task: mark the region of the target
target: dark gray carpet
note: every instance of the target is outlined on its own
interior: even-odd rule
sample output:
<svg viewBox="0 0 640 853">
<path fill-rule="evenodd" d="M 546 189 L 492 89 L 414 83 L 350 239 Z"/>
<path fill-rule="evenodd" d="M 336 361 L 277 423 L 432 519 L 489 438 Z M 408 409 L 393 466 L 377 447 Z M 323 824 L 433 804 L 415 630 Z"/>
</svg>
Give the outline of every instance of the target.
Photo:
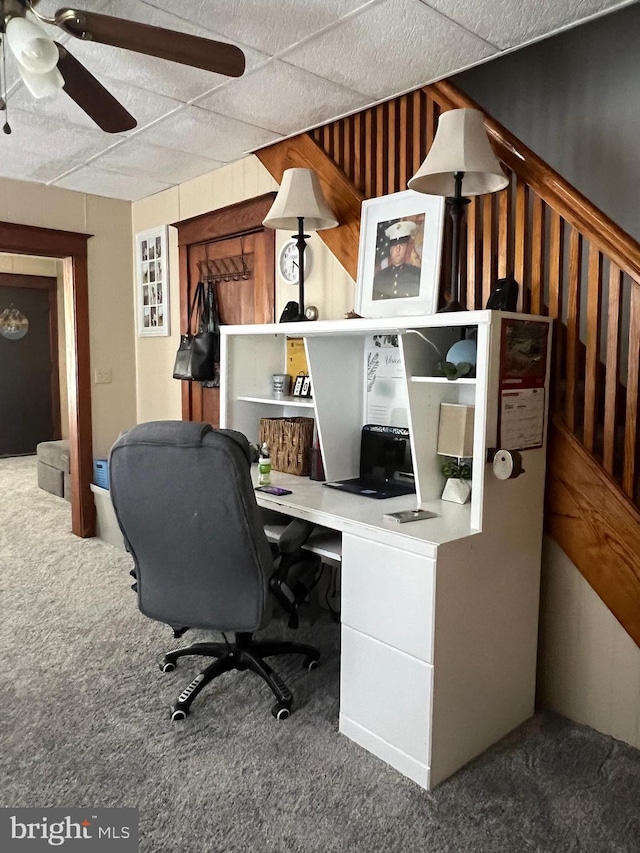
<svg viewBox="0 0 640 853">
<path fill-rule="evenodd" d="M 36 488 L 34 458 L 0 460 L 0 532 L 2 695 L 0 806 L 128 806 L 140 809 L 141 850 L 147 853 L 275 853 L 425 851 L 429 853 L 520 853 L 524 851 L 567 852 L 640 851 L 640 751 L 549 713 L 542 713 L 429 794 L 338 734 L 338 626 L 328 621 L 297 633 L 321 645 L 324 664 L 313 673 L 302 672 L 293 659 L 278 666 L 298 700 L 296 713 L 286 722 L 277 722 L 270 716 L 271 694 L 258 678 L 248 673 L 227 675 L 202 693 L 185 723 L 170 723 L 167 708 L 199 668 L 198 660 L 188 658 L 172 674 L 161 674 L 155 661 L 174 644 L 169 629 L 140 616 L 129 584 L 127 555 L 96 540 L 80 540 L 70 534 L 69 504 Z"/>
</svg>

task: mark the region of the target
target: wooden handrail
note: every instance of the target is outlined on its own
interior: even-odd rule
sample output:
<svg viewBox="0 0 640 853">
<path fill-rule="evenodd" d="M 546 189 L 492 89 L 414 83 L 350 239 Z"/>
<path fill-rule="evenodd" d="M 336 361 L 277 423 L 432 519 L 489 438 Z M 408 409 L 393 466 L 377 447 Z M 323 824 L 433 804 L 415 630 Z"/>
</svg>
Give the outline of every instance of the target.
<svg viewBox="0 0 640 853">
<path fill-rule="evenodd" d="M 621 229 L 618 225 L 498 122 L 485 115 L 485 125 L 495 144 L 496 152 L 500 159 L 538 193 L 543 200 L 633 279 L 636 284 L 640 283 L 640 244 Z M 428 86 L 423 89 L 445 108 L 474 108 L 484 112 L 478 104 L 448 81 L 439 81 Z"/>
</svg>

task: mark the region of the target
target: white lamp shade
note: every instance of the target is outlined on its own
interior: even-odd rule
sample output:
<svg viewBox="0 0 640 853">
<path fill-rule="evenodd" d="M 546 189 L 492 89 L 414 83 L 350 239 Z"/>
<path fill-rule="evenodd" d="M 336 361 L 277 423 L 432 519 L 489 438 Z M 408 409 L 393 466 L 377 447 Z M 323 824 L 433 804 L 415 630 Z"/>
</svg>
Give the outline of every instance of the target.
<svg viewBox="0 0 640 853">
<path fill-rule="evenodd" d="M 444 112 L 439 119 L 436 135 L 428 155 L 414 176 L 409 180 L 408 185 L 413 191 L 440 196 L 455 196 L 455 173 L 464 173 L 462 184 L 462 196 L 472 196 L 499 191 L 507 186 L 509 181 L 491 147 L 484 125 L 483 113 L 472 109 L 457 109 Z"/>
<path fill-rule="evenodd" d="M 29 72 L 36 74 L 45 74 L 53 69 L 57 64 L 59 56 L 58 50 L 54 42 L 40 26 L 34 22 L 21 17 L 12 17 L 6 25 L 6 35 L 8 44 L 19 64 Z"/>
<path fill-rule="evenodd" d="M 19 67 L 20 74 L 27 89 L 34 98 L 39 99 L 54 95 L 63 87 L 65 82 L 63 77 L 57 67 L 46 73 L 42 74 L 35 74 L 28 71 L 25 68 Z"/>
<path fill-rule="evenodd" d="M 474 407 L 469 405 L 441 403 L 440 408 L 439 424 L 437 444 L 437 454 L 457 458 L 468 458 L 473 456 L 474 414 Z"/>
<path fill-rule="evenodd" d="M 338 221 L 323 196 L 318 177 L 313 170 L 301 168 L 292 168 L 284 171 L 279 191 L 272 206 L 263 222 L 266 227 L 277 229 L 298 229 L 298 218 L 304 217 L 304 228 L 313 231 L 328 229 L 338 225 Z"/>
</svg>

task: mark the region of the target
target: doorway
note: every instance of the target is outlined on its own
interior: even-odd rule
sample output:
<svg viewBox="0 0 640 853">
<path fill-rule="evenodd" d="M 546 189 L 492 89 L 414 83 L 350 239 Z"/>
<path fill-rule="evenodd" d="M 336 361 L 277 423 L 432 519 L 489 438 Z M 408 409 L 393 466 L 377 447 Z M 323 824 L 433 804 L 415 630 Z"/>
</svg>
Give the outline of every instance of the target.
<svg viewBox="0 0 640 853">
<path fill-rule="evenodd" d="M 38 443 L 61 438 L 60 393 L 58 357 L 57 279 L 41 276 L 0 273 L 0 457 L 33 454 Z"/>
<path fill-rule="evenodd" d="M 87 243 L 91 235 L 4 222 L 0 222 L 0 251 L 15 254 L 62 259 L 65 314 L 67 379 L 69 422 L 72 533 L 79 536 L 90 537 L 95 535 L 95 507 L 90 486 L 93 474 L 93 465 L 89 333 Z"/>
</svg>

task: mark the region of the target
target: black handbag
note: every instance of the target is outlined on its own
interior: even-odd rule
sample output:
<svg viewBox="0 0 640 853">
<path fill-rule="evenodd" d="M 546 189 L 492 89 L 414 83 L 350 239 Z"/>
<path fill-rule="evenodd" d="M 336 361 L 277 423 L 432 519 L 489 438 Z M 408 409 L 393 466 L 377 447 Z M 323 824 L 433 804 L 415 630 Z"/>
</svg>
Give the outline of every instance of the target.
<svg viewBox="0 0 640 853">
<path fill-rule="evenodd" d="M 214 380 L 216 369 L 216 361 L 219 361 L 219 335 L 217 331 L 210 331 L 210 317 L 206 309 L 204 287 L 203 282 L 198 282 L 191 303 L 188 316 L 187 331 L 181 337 L 174 365 L 173 378 L 184 380 L 209 381 Z M 198 331 L 194 333 L 190 332 L 195 310 L 195 326 Z"/>
<path fill-rule="evenodd" d="M 211 378 L 202 381 L 203 387 L 215 388 L 220 387 L 220 348 L 219 317 L 216 297 L 214 285 L 209 281 L 205 300 L 204 313 L 203 313 L 201 330 L 214 334 L 213 347 L 213 373 Z"/>
</svg>

